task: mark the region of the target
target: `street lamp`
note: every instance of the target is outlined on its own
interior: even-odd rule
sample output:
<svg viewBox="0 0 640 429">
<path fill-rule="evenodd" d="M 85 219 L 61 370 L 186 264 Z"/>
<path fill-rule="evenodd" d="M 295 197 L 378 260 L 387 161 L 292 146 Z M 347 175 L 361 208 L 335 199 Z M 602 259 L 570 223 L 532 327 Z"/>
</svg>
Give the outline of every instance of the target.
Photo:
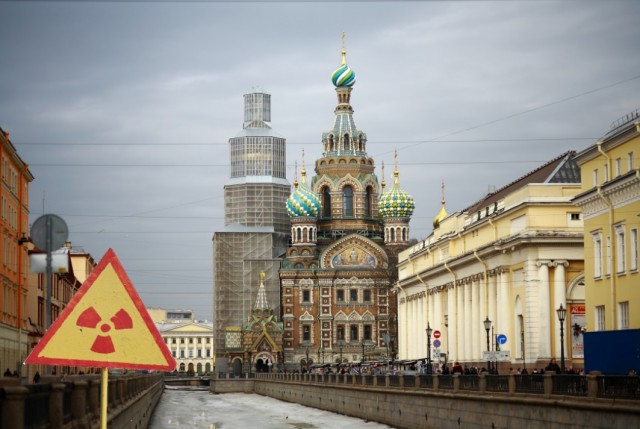
<svg viewBox="0 0 640 429">
<path fill-rule="evenodd" d="M 306 358 L 305 362 L 307 374 L 309 371 L 309 348 L 307 345 L 306 350 Z"/>
<path fill-rule="evenodd" d="M 448 329 L 449 325 L 448 320 L 448 314 L 444 315 L 444 322 L 446 330 L 447 344 L 447 360 L 449 357 L 449 334 Z"/>
<path fill-rule="evenodd" d="M 556 309 L 558 318 L 560 322 L 561 353 L 561 371 L 563 374 L 565 370 L 564 353 L 564 324 L 566 317 L 566 307 L 565 309 L 561 303 L 560 306 L 557 310 Z"/>
<path fill-rule="evenodd" d="M 343 354 L 344 340 L 338 340 L 337 344 L 339 348 L 340 354 L 339 363 L 342 364 L 343 360 Z"/>
<path fill-rule="evenodd" d="M 426 331 L 428 343 L 427 348 L 428 346 L 427 353 L 427 374 L 431 374 L 432 373 L 431 360 L 431 336 L 433 331 L 428 321 L 428 326 L 425 331 Z"/>
<path fill-rule="evenodd" d="M 486 331 L 487 351 L 490 352 L 490 345 L 489 330 L 490 332 L 492 322 L 489 320 L 488 315 L 483 323 Z M 491 363 L 490 359 L 488 362 L 488 368 L 489 372 L 492 372 Z"/>
</svg>

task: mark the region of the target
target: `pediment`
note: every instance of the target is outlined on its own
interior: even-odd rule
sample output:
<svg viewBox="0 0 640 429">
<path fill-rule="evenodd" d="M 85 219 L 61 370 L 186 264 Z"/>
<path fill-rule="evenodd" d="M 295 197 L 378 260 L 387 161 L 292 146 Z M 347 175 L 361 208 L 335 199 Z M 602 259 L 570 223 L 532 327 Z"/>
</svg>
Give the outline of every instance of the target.
<svg viewBox="0 0 640 429">
<path fill-rule="evenodd" d="M 350 269 L 386 269 L 388 266 L 388 259 L 386 254 L 382 248 L 370 240 L 357 234 L 352 234 L 337 241 L 323 251 L 320 258 L 321 268 Z"/>
<path fill-rule="evenodd" d="M 175 328 L 168 329 L 164 332 L 180 333 L 178 332 L 187 333 L 212 333 L 213 331 L 212 327 L 203 326 L 199 324 L 193 323 L 186 323 L 188 324 L 183 324 L 175 327 Z"/>
</svg>

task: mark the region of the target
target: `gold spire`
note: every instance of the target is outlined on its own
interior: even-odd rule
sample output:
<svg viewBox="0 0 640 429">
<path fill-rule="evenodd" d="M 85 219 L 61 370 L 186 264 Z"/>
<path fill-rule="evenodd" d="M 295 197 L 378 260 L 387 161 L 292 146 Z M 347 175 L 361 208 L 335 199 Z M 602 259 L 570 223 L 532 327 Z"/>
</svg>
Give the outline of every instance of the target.
<svg viewBox="0 0 640 429">
<path fill-rule="evenodd" d="M 346 35 L 344 31 L 342 34 L 342 50 L 341 54 L 342 60 L 341 64 L 346 64 L 346 43 L 345 38 L 346 40 Z"/>
<path fill-rule="evenodd" d="M 264 282 L 265 276 L 266 276 L 264 271 L 261 271 L 260 274 L 260 278 L 261 282 Z"/>
<path fill-rule="evenodd" d="M 397 185 L 399 181 L 398 180 L 399 173 L 398 168 L 398 163 L 397 148 L 394 152 L 394 185 Z"/>
<path fill-rule="evenodd" d="M 433 223 L 434 229 L 439 227 L 441 221 L 445 218 L 446 218 L 447 214 L 445 207 L 445 186 L 444 181 L 442 181 L 441 188 L 441 194 L 442 192 L 441 201 L 441 207 L 440 211 L 436 217 L 434 219 Z"/>
<path fill-rule="evenodd" d="M 302 162 L 301 177 L 301 181 L 304 185 L 306 182 L 306 172 L 304 160 L 304 149 L 302 149 Z"/>
<path fill-rule="evenodd" d="M 381 189 L 381 195 L 384 194 L 385 189 L 386 185 L 384 169 L 384 161 L 382 161 L 382 172 Z"/>
<path fill-rule="evenodd" d="M 297 172 L 297 159 L 294 164 L 294 189 L 297 189 L 298 185 Z"/>
</svg>

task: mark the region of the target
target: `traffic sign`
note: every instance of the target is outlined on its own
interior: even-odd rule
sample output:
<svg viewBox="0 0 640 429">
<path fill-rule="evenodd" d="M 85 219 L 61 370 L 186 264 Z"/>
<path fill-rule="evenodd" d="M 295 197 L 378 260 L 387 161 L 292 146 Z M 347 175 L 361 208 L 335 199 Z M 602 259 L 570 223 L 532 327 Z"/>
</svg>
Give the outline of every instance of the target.
<svg viewBox="0 0 640 429">
<path fill-rule="evenodd" d="M 441 334 L 442 333 L 438 330 L 435 330 L 433 333 L 434 338 L 438 339 L 439 337 L 440 339 Z"/>
<path fill-rule="evenodd" d="M 176 363 L 145 308 L 114 251 L 109 249 L 84 283 L 27 358 L 25 364 L 38 364 L 99 367 L 106 368 L 148 369 L 171 371 L 175 368 Z"/>
<path fill-rule="evenodd" d="M 507 336 L 503 334 L 501 334 L 497 336 L 497 340 L 498 344 L 502 345 L 506 343 L 507 341 Z"/>
<path fill-rule="evenodd" d="M 437 340 L 437 339 L 433 342 L 433 346 L 437 348 L 438 348 L 442 345 L 441 344 L 440 340 Z"/>
<path fill-rule="evenodd" d="M 34 244 L 40 249 L 48 253 L 63 246 L 67 239 L 69 231 L 66 223 L 62 218 L 57 215 L 51 214 L 45 214 L 47 215 L 40 216 L 33 224 L 30 231 L 31 238 Z"/>
</svg>

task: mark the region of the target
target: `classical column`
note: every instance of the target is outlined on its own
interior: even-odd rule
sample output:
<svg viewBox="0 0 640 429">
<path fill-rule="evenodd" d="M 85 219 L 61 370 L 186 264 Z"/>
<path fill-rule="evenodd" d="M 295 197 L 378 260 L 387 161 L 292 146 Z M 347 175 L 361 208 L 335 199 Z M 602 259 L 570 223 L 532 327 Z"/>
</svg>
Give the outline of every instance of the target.
<svg viewBox="0 0 640 429">
<path fill-rule="evenodd" d="M 537 261 L 539 286 L 538 287 L 538 298 L 539 322 L 538 326 L 539 352 L 538 357 L 545 359 L 551 357 L 550 340 L 551 331 L 550 333 L 550 295 L 549 272 L 549 267 L 550 261 Z"/>
<path fill-rule="evenodd" d="M 557 317 L 557 313 L 554 311 L 562 305 L 564 309 L 567 308 L 566 301 L 566 289 L 565 268 L 569 266 L 568 260 L 556 260 L 553 262 L 554 270 L 553 282 L 554 288 L 554 305 L 553 310 L 551 313 L 551 317 L 554 322 L 553 324 L 555 354 L 557 355 L 560 350 L 560 323 Z M 564 349 L 567 350 L 566 343 L 567 334 L 566 324 L 565 327 L 565 340 Z"/>
<path fill-rule="evenodd" d="M 464 329 L 464 338 L 465 342 L 464 351 L 464 359 L 468 361 L 472 359 L 473 355 L 473 334 L 474 330 L 472 326 L 472 313 L 471 309 L 472 305 L 472 284 L 470 280 L 465 284 L 464 303 L 464 318 L 465 322 Z"/>
<path fill-rule="evenodd" d="M 456 335 L 457 349 L 456 360 L 461 360 L 465 358 L 464 333 L 464 291 L 465 287 L 464 283 L 460 281 L 456 286 L 457 302 L 457 324 L 455 334 Z"/>
<path fill-rule="evenodd" d="M 509 291 L 508 287 L 509 283 L 509 272 L 506 270 L 501 270 L 498 276 L 498 307 L 496 321 L 494 324 L 496 330 L 497 329 L 502 333 L 509 336 L 510 316 L 510 310 L 512 307 L 509 303 Z"/>
<path fill-rule="evenodd" d="M 447 304 L 448 326 L 445 333 L 446 346 L 449 355 L 447 356 L 450 362 L 454 356 L 456 360 L 457 358 L 456 334 L 457 324 L 456 316 L 457 314 L 455 294 L 455 284 L 447 285 Z"/>
<path fill-rule="evenodd" d="M 496 293 L 496 287 L 497 277 L 495 273 L 494 273 L 488 277 L 490 278 L 485 280 L 485 286 L 488 282 L 488 293 L 487 300 L 488 316 L 490 320 L 497 322 L 496 303 L 497 303 L 496 298 L 497 300 Z"/>
<path fill-rule="evenodd" d="M 484 327 L 480 321 L 480 311 L 482 307 L 482 302 L 480 299 L 480 283 L 476 277 L 471 283 L 471 292 L 472 296 L 471 303 L 471 332 L 476 333 L 472 335 L 472 352 L 468 356 L 469 359 L 477 360 L 481 357 L 480 346 L 481 342 L 480 339 L 484 337 L 479 335 L 480 331 L 484 331 Z"/>
</svg>

